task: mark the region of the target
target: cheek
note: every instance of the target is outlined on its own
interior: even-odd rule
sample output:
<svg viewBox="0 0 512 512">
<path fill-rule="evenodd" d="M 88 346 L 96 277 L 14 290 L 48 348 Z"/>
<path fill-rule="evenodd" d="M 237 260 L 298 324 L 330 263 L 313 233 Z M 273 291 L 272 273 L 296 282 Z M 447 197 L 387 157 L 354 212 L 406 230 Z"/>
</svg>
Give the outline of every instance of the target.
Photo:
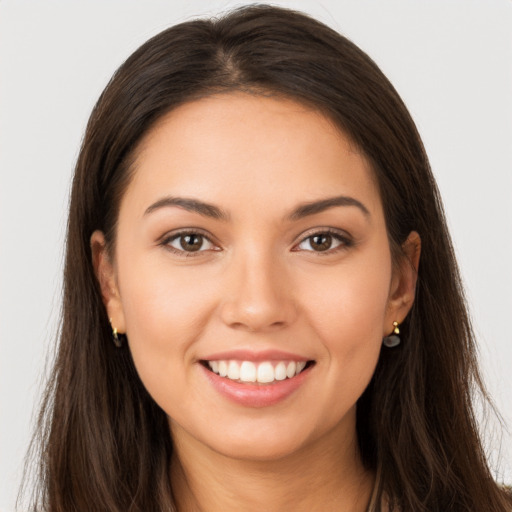
<svg viewBox="0 0 512 512">
<path fill-rule="evenodd" d="M 318 278 L 308 284 L 309 294 L 300 294 L 308 299 L 303 309 L 308 316 L 308 321 L 323 344 L 325 349 L 324 353 L 329 363 L 329 371 L 332 379 L 354 389 L 365 388 L 372 375 L 380 353 L 391 277 L 391 261 L 389 257 L 359 259 L 355 265 L 342 265 L 323 279 Z M 385 251 L 381 251 L 379 255 L 386 255 Z"/>
<path fill-rule="evenodd" d="M 200 269 L 173 266 L 163 252 L 155 251 L 155 254 L 150 256 L 143 254 L 139 257 L 133 254 L 124 261 L 119 257 L 119 281 L 122 285 L 120 292 L 127 325 L 127 332 L 133 337 L 147 338 L 146 343 L 153 343 L 161 338 L 169 341 L 169 337 L 182 339 L 184 343 L 189 335 L 189 331 L 200 324 L 205 313 L 210 307 L 216 286 L 213 276 L 205 277 Z"/>
<path fill-rule="evenodd" d="M 202 280 L 198 272 L 176 271 L 170 272 L 169 267 L 164 258 L 141 258 L 140 263 L 132 256 L 126 263 L 119 259 L 119 280 L 122 284 L 121 293 L 123 311 L 125 316 L 126 329 L 130 350 L 139 375 L 149 392 L 157 402 L 161 403 L 161 398 L 169 399 L 168 393 L 179 392 L 188 379 L 187 369 L 192 361 L 193 348 L 202 331 L 214 307 L 214 282 Z"/>
<path fill-rule="evenodd" d="M 349 332 L 353 334 L 359 330 L 364 333 L 374 329 L 381 337 L 384 318 L 388 303 L 388 299 L 391 276 L 391 265 L 390 258 L 369 258 L 368 264 L 366 258 L 361 261 L 356 261 L 354 265 L 341 265 L 323 276 L 318 276 L 307 283 L 301 295 L 307 298 L 307 309 L 314 312 L 319 325 L 345 336 Z"/>
</svg>

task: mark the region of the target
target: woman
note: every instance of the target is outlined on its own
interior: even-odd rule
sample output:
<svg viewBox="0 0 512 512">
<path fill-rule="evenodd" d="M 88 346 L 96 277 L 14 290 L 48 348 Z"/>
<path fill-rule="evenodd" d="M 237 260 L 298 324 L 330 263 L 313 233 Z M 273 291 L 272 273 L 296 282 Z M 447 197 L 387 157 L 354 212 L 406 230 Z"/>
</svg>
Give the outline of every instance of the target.
<svg viewBox="0 0 512 512">
<path fill-rule="evenodd" d="M 272 7 L 246 7 L 218 20 L 191 21 L 162 32 L 137 50 L 113 77 L 92 113 L 76 168 L 69 216 L 63 320 L 59 353 L 41 417 L 43 457 L 38 508 L 51 511 L 92 510 L 124 511 L 275 510 L 407 510 L 422 511 L 510 510 L 512 499 L 492 481 L 478 435 L 471 402 L 474 386 L 481 389 L 471 329 L 437 189 L 417 131 L 399 96 L 374 63 L 348 40 L 304 15 Z"/>
</svg>

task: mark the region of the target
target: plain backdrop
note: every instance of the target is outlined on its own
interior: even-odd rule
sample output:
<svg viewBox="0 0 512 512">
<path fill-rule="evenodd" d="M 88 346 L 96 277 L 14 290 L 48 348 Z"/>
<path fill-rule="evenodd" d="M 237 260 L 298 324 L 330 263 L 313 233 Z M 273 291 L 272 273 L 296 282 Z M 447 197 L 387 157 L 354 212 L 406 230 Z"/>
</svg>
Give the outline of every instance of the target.
<svg viewBox="0 0 512 512">
<path fill-rule="evenodd" d="M 86 0 L 0 1 L 0 512 L 12 512 L 45 370 L 45 360 L 53 345 L 58 321 L 67 200 L 72 171 L 88 115 L 112 73 L 130 53 L 151 36 L 172 24 L 200 15 L 216 14 L 245 2 L 210 0 Z M 484 373 L 491 393 L 508 426 L 512 427 L 512 339 L 510 327 L 512 312 L 512 6 L 511 0 L 312 0 L 272 2 L 308 12 L 352 39 L 375 59 L 403 97 L 417 123 L 439 183 L 467 291 L 479 343 Z M 512 452 L 510 434 L 501 437 L 495 426 L 488 442 L 494 465 L 501 450 Z M 496 465 L 497 477 L 512 483 L 510 458 L 502 457 L 502 465 Z"/>
</svg>

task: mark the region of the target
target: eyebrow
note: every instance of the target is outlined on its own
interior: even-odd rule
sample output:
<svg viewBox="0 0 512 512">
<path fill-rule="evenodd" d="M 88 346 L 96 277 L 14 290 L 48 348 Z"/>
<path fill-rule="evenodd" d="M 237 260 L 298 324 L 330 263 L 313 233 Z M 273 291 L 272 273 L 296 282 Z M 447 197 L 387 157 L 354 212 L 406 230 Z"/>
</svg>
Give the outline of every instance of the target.
<svg viewBox="0 0 512 512">
<path fill-rule="evenodd" d="M 191 212 L 197 213 L 204 216 L 219 220 L 229 220 L 229 214 L 220 208 L 212 204 L 195 199 L 190 198 L 176 197 L 169 196 L 160 199 L 147 208 L 144 215 L 147 215 L 162 208 L 171 207 L 179 207 Z M 354 198 L 347 196 L 337 196 L 316 201 L 304 203 L 295 208 L 286 218 L 293 221 L 301 219 L 308 216 L 317 214 L 334 207 L 343 206 L 351 206 L 359 208 L 366 217 L 371 217 L 370 212 L 361 202 Z"/>
<path fill-rule="evenodd" d="M 293 210 L 287 217 L 291 220 L 298 220 L 308 216 L 317 214 L 334 207 L 343 206 L 351 206 L 359 208 L 366 217 L 371 217 L 370 213 L 363 203 L 356 199 L 348 196 L 335 196 L 337 197 L 328 198 L 316 201 L 304 203 Z"/>
<path fill-rule="evenodd" d="M 145 216 L 159 209 L 167 207 L 179 207 L 191 212 L 194 212 L 204 216 L 219 220 L 228 220 L 229 216 L 227 213 L 218 207 L 208 203 L 195 199 L 169 196 L 158 200 L 147 208 L 144 214 Z"/>
</svg>

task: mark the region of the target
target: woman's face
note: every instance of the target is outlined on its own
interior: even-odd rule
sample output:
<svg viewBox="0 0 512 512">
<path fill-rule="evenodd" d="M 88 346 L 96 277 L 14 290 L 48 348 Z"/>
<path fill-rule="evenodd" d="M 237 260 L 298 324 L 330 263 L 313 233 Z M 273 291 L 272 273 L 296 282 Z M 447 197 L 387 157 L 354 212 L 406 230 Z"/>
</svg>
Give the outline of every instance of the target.
<svg viewBox="0 0 512 512">
<path fill-rule="evenodd" d="M 414 283 L 411 273 L 394 274 L 380 196 L 367 160 L 324 116 L 294 101 L 235 93 L 209 97 L 180 106 L 161 120 L 145 137 L 137 152 L 134 175 L 121 202 L 114 259 L 110 264 L 100 232 L 93 235 L 92 243 L 106 305 L 113 325 L 126 334 L 137 370 L 148 392 L 167 414 L 176 442 L 193 439 L 196 444 L 236 458 L 271 459 L 297 452 L 324 439 L 355 441 L 355 404 L 372 377 L 384 336 L 392 331 L 393 320 L 402 321 L 411 305 Z"/>
</svg>

